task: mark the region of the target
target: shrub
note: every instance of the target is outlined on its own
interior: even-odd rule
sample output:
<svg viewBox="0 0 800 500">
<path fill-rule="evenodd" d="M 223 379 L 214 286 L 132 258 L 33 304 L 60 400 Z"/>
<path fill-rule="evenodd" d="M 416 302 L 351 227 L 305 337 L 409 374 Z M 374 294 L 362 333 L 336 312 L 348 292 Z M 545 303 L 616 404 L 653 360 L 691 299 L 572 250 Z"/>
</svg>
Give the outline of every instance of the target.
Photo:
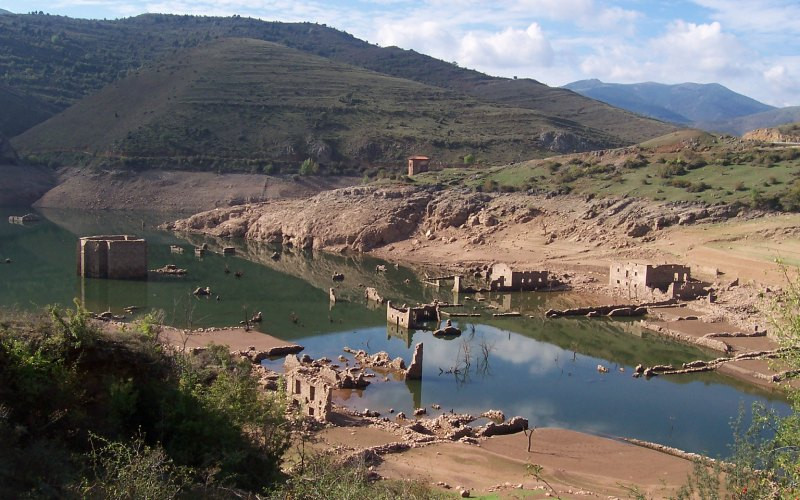
<svg viewBox="0 0 800 500">
<path fill-rule="evenodd" d="M 367 498 L 379 500 L 407 499 L 411 500 L 422 499 L 446 499 L 450 496 L 432 489 L 420 481 L 392 480 L 370 481 L 370 472 L 363 460 L 352 464 L 343 464 L 333 456 L 324 454 L 317 454 L 305 459 L 301 472 L 290 478 L 286 484 L 272 493 L 270 497 L 274 498 L 319 499 L 335 498 L 344 499 L 356 499 Z"/>
<path fill-rule="evenodd" d="M 303 176 L 314 175 L 318 174 L 319 170 L 319 166 L 317 162 L 311 158 L 306 158 L 300 166 L 298 173 Z"/>
<path fill-rule="evenodd" d="M 711 189 L 711 186 L 706 183 L 701 181 L 701 182 L 695 184 L 691 183 L 686 188 L 687 192 L 695 193 L 702 192 L 706 190 Z"/>
<path fill-rule="evenodd" d="M 463 157 L 463 163 L 466 165 L 471 165 L 475 163 L 475 157 L 471 152 Z"/>
<path fill-rule="evenodd" d="M 657 174 L 662 178 L 670 178 L 676 176 L 684 175 L 686 171 L 682 164 L 678 163 L 666 163 L 663 165 L 659 166 L 657 170 Z"/>
<path fill-rule="evenodd" d="M 150 447 L 140 435 L 130 443 L 113 442 L 96 435 L 92 435 L 92 449 L 90 454 L 94 479 L 83 481 L 80 492 L 82 497 L 99 498 L 142 498 L 165 499 L 176 498 L 180 492 L 191 484 L 190 469 L 175 465 L 160 446 Z"/>
</svg>

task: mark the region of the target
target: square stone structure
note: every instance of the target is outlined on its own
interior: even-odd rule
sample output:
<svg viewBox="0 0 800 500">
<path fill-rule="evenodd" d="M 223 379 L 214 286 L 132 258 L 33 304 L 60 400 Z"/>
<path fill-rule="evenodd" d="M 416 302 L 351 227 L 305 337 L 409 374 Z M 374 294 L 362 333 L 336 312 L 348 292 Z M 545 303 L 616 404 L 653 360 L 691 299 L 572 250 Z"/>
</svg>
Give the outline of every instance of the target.
<svg viewBox="0 0 800 500">
<path fill-rule="evenodd" d="M 412 176 L 419 173 L 426 172 L 429 170 L 429 164 L 430 158 L 426 156 L 412 156 L 408 158 L 408 176 Z"/>
<path fill-rule="evenodd" d="M 440 321 L 441 319 L 438 306 L 427 304 L 416 307 L 403 307 L 399 308 L 392 305 L 391 301 L 387 301 L 387 322 L 388 324 L 407 329 L 423 328 L 425 321 Z"/>
<path fill-rule="evenodd" d="M 148 274 L 147 257 L 147 245 L 146 240 L 130 235 L 100 235 L 80 238 L 78 243 L 77 268 L 78 275 L 89 278 L 118 279 L 147 279 Z"/>
<path fill-rule="evenodd" d="M 490 289 L 493 291 L 531 291 L 546 288 L 552 285 L 548 271 L 532 271 L 530 270 L 520 271 L 512 269 L 508 264 L 500 263 L 492 266 L 490 277 Z"/>
<path fill-rule="evenodd" d="M 610 267 L 609 278 L 609 286 L 615 294 L 622 295 L 632 299 L 649 300 L 691 299 L 703 293 L 703 282 L 692 279 L 690 267 L 676 264 L 653 265 L 630 262 L 625 263 L 613 262 Z"/>
<path fill-rule="evenodd" d="M 331 410 L 332 400 L 332 385 L 329 377 L 337 378 L 334 371 L 326 367 L 321 369 L 302 365 L 295 355 L 290 355 L 285 358 L 284 365 L 284 375 L 287 386 L 287 393 L 292 403 L 300 408 L 303 415 L 322 422 L 326 421 Z M 324 371 L 331 372 L 327 376 Z"/>
</svg>

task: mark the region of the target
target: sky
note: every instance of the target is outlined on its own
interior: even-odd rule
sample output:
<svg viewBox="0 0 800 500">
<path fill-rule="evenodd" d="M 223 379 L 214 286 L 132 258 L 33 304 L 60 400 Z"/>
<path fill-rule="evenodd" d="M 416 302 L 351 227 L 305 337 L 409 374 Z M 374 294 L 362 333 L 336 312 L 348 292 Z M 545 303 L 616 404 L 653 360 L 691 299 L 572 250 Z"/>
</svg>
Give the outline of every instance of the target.
<svg viewBox="0 0 800 500">
<path fill-rule="evenodd" d="M 616 83 L 651 81 L 663 83 L 720 83 L 733 90 L 775 106 L 800 105 L 800 0 L 508 0 L 371 0 L 2 0 L 0 8 L 19 13 L 38 11 L 81 18 L 110 19 L 148 13 L 164 13 L 226 16 L 235 14 L 271 21 L 320 22 L 381 46 L 395 45 L 497 76 L 532 78 L 555 87 L 588 77 Z"/>
</svg>

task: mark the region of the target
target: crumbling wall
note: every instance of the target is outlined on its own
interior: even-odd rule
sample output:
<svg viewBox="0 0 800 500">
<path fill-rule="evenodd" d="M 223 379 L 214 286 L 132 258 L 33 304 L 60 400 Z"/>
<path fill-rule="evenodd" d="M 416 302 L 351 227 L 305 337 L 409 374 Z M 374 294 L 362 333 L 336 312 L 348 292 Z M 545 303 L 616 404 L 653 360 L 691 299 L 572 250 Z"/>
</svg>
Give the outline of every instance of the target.
<svg viewBox="0 0 800 500">
<path fill-rule="evenodd" d="M 690 281 L 691 277 L 690 268 L 686 266 L 674 264 L 665 264 L 667 265 L 646 266 L 646 280 L 645 284 L 649 287 L 665 288 L 674 283 L 681 283 Z"/>
<path fill-rule="evenodd" d="M 676 264 L 648 265 L 631 262 L 626 263 L 612 262 L 609 274 L 609 286 L 613 293 L 631 299 L 651 301 L 660 301 L 676 299 L 691 300 L 704 293 L 702 282 L 692 280 L 690 267 Z"/>
<path fill-rule="evenodd" d="M 332 396 L 332 387 L 328 382 L 318 375 L 317 371 L 309 369 L 301 364 L 293 354 L 286 358 L 284 365 L 287 393 L 294 404 L 298 405 L 304 415 L 323 422 L 327 420 L 331 410 Z"/>
<path fill-rule="evenodd" d="M 437 306 L 428 304 L 415 307 L 411 307 L 397 308 L 392 305 L 391 301 L 387 301 L 387 323 L 409 329 L 418 328 L 426 321 L 436 321 L 440 320 L 439 310 Z"/>
<path fill-rule="evenodd" d="M 493 266 L 490 275 L 490 289 L 494 291 L 531 291 L 549 287 L 551 283 L 549 272 L 545 271 L 533 271 L 529 270 L 521 271 L 515 271 L 509 265 L 500 263 Z"/>
<path fill-rule="evenodd" d="M 116 279 L 146 279 L 148 271 L 147 262 L 147 245 L 145 240 L 128 235 L 113 235 L 111 236 L 94 236 L 81 238 L 78 243 L 78 274 L 82 277 Z"/>
<path fill-rule="evenodd" d="M 411 320 L 411 315 L 410 308 L 394 308 L 390 300 L 387 303 L 387 323 L 408 329 L 410 328 Z"/>
</svg>

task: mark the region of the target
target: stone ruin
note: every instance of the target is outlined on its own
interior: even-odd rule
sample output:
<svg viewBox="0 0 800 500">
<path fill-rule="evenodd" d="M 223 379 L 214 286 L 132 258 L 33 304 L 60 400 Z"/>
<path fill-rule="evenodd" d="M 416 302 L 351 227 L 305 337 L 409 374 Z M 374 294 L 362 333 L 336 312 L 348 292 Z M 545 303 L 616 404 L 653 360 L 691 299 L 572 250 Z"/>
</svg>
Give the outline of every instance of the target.
<svg viewBox="0 0 800 500">
<path fill-rule="evenodd" d="M 123 279 L 147 279 L 148 274 L 147 259 L 147 244 L 145 240 L 130 235 L 85 236 L 79 239 L 77 251 L 77 269 L 78 275 L 88 278 Z"/>
<path fill-rule="evenodd" d="M 649 301 L 680 300 L 692 300 L 705 293 L 704 285 L 701 281 L 691 278 L 691 267 L 675 264 L 653 265 L 631 262 L 623 263 L 617 262 L 612 262 L 609 274 L 609 286 L 614 294 L 623 296 L 629 299 Z"/>
<path fill-rule="evenodd" d="M 404 306 L 399 308 L 392 305 L 391 301 L 387 301 L 387 323 L 408 329 L 422 328 L 425 321 L 440 321 L 440 314 L 438 306 L 434 304 L 426 304 L 415 307 Z"/>
<path fill-rule="evenodd" d="M 299 407 L 304 415 L 322 422 L 327 421 L 332 406 L 332 391 L 333 387 L 329 380 L 322 374 L 320 368 L 301 363 L 295 355 L 288 355 L 284 364 L 284 375 L 286 382 L 287 393 L 293 404 Z"/>
<path fill-rule="evenodd" d="M 523 271 L 515 270 L 507 264 L 501 263 L 492 266 L 489 278 L 490 282 L 490 289 L 493 291 L 531 291 L 550 288 L 554 285 L 558 284 L 556 280 L 552 279 L 548 271 L 537 271 L 527 270 Z"/>
</svg>

